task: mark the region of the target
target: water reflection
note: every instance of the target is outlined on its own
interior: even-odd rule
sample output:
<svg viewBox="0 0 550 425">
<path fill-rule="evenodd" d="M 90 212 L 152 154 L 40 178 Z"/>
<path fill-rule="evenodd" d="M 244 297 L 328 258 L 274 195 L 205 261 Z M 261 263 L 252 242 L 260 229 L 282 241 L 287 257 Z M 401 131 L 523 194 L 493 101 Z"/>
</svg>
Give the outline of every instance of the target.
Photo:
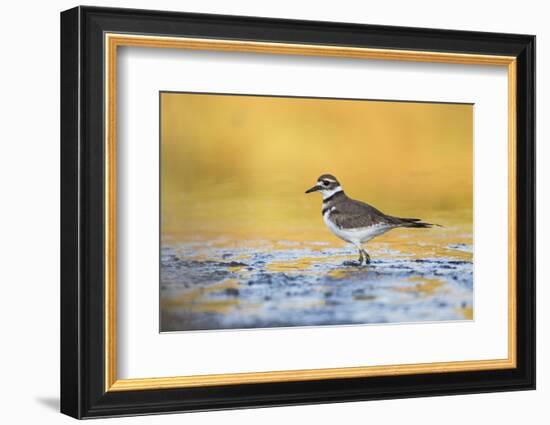
<svg viewBox="0 0 550 425">
<path fill-rule="evenodd" d="M 330 246 L 321 242 L 273 241 L 236 241 L 220 239 L 205 241 L 189 241 L 163 244 L 161 255 L 161 331 L 168 331 L 355 324 L 460 320 L 473 319 L 473 278 L 472 245 L 462 242 L 449 243 L 448 238 L 428 238 L 420 244 L 406 234 L 399 237 L 401 244 L 379 243 L 371 247 L 372 265 L 359 267 L 345 264 L 357 255 L 353 247 Z"/>
</svg>

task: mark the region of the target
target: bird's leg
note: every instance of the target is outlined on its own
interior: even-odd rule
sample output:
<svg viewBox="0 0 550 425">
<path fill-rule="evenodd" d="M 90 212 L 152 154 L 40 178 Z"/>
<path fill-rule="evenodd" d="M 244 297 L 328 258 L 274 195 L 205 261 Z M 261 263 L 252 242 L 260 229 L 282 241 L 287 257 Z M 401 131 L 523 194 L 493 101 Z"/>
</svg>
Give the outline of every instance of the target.
<svg viewBox="0 0 550 425">
<path fill-rule="evenodd" d="M 350 261 L 344 261 L 344 263 L 343 264 L 347 266 L 361 266 L 366 259 L 364 256 L 364 252 L 361 247 L 362 246 L 355 244 L 357 245 L 355 245 L 359 253 L 359 255 L 358 262 Z"/>
<path fill-rule="evenodd" d="M 365 264 L 370 264 L 371 262 L 371 258 L 370 256 L 365 249 L 362 248 L 361 250 L 364 256 L 365 262 Z"/>
<path fill-rule="evenodd" d="M 362 265 L 365 258 L 364 259 L 363 250 L 360 248 L 358 248 L 359 254 L 359 260 L 358 258 L 359 265 Z"/>
</svg>

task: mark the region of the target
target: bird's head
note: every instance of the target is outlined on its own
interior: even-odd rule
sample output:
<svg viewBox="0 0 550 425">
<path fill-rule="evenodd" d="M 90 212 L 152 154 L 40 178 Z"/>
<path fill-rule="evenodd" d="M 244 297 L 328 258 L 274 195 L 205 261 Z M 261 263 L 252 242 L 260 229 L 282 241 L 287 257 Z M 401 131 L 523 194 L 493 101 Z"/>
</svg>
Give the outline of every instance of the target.
<svg viewBox="0 0 550 425">
<path fill-rule="evenodd" d="M 327 174 L 322 174 L 318 179 L 315 185 L 306 191 L 305 194 L 319 191 L 322 193 L 323 199 L 327 198 L 338 192 L 342 191 L 340 184 L 337 179 L 333 175 Z"/>
</svg>

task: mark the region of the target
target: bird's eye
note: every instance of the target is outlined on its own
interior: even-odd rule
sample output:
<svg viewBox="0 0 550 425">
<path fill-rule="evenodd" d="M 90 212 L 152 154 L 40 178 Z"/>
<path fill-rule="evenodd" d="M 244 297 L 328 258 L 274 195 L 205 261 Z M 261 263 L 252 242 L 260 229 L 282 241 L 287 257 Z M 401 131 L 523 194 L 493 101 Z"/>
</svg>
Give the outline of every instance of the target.
<svg viewBox="0 0 550 425">
<path fill-rule="evenodd" d="M 324 186 L 328 186 L 329 184 L 329 182 L 327 181 L 322 181 L 322 183 Z"/>
</svg>

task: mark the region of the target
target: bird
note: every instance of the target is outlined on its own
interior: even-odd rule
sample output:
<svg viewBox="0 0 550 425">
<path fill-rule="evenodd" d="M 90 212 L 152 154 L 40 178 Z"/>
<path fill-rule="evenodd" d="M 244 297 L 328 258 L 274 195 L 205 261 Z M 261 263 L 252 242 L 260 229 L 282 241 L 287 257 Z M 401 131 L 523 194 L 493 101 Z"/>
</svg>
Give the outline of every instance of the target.
<svg viewBox="0 0 550 425">
<path fill-rule="evenodd" d="M 408 228 L 429 228 L 440 225 L 425 222 L 417 218 L 404 218 L 387 215 L 369 204 L 348 197 L 344 191 L 337 178 L 330 174 L 323 174 L 318 179 L 315 185 L 304 193 L 320 192 L 323 198 L 322 209 L 322 214 L 325 224 L 332 233 L 341 239 L 352 244 L 359 250 L 359 265 L 371 263 L 371 258 L 367 251 L 363 248 L 363 244 L 393 229 L 401 227 Z"/>
</svg>

